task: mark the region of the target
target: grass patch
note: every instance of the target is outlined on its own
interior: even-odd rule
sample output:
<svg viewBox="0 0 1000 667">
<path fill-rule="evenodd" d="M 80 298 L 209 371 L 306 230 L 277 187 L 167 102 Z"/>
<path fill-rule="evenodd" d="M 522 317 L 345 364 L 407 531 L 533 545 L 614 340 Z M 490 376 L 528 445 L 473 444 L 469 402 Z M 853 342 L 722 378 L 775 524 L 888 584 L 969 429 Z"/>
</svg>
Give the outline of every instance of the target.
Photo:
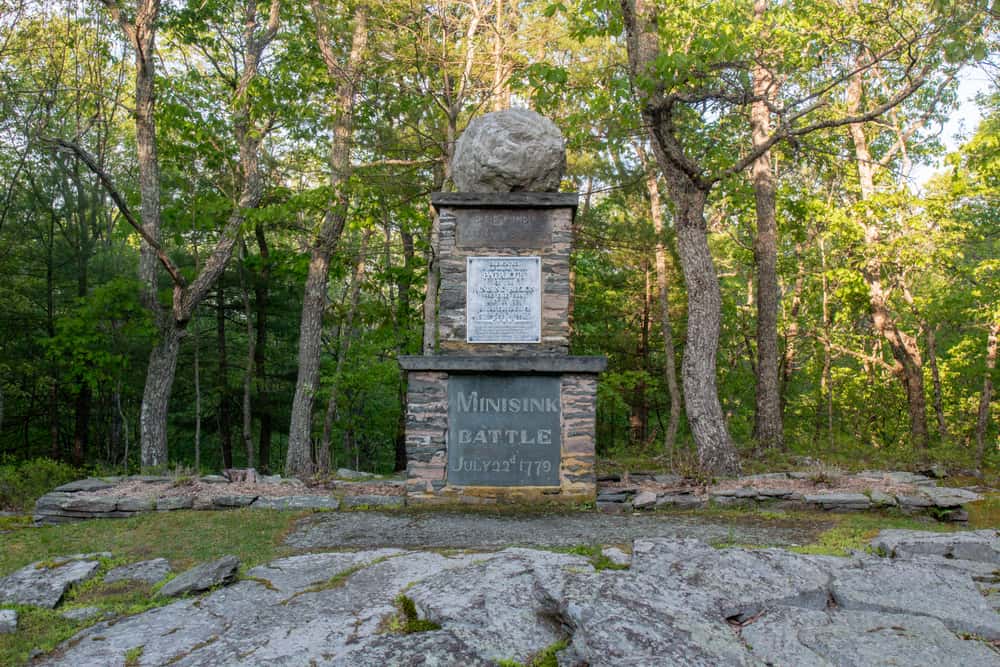
<svg viewBox="0 0 1000 667">
<path fill-rule="evenodd" d="M 558 659 L 556 654 L 569 646 L 569 641 L 566 639 L 562 639 L 555 642 L 533 656 L 525 663 L 505 659 L 498 662 L 499 667 L 558 667 Z"/>
<path fill-rule="evenodd" d="M 405 634 L 438 630 L 442 627 L 433 621 L 419 618 L 416 609 L 414 601 L 404 594 L 399 594 L 394 601 L 397 611 L 387 621 L 386 628 L 389 632 Z"/>
<path fill-rule="evenodd" d="M 57 645 L 77 632 L 94 623 L 97 619 L 74 621 L 62 617 L 59 612 L 31 606 L 13 605 L 4 605 L 4 608 L 14 608 L 18 614 L 17 629 L 16 633 L 0 635 L 0 665 L 11 667 L 28 664 L 29 658 L 34 651 L 51 652 Z"/>
<path fill-rule="evenodd" d="M 140 663 L 139 662 L 144 652 L 144 645 L 141 645 L 128 650 L 125 654 L 125 667 L 138 667 Z"/>
<path fill-rule="evenodd" d="M 123 562 L 134 562 L 159 557 L 168 559 L 175 571 L 181 571 L 201 562 L 213 560 L 228 554 L 236 555 L 246 568 L 289 554 L 292 550 L 281 545 L 282 540 L 292 528 L 296 520 L 309 512 L 265 511 L 241 509 L 224 511 L 193 511 L 151 512 L 124 519 L 87 521 L 71 524 L 18 529 L 3 535 L 4 548 L 0 552 L 0 577 L 34 561 L 45 560 L 68 554 L 108 551 Z"/>
<path fill-rule="evenodd" d="M 616 563 L 603 553 L 603 547 L 598 545 L 579 545 L 571 547 L 553 549 L 553 551 L 586 557 L 595 570 L 625 570 L 630 569 L 628 565 Z"/>
<path fill-rule="evenodd" d="M 983 500 L 969 504 L 965 506 L 969 516 L 968 526 L 973 529 L 993 529 L 1000 528 L 1000 493 L 989 493 L 984 495 Z"/>
<path fill-rule="evenodd" d="M 237 555 L 245 569 L 290 554 L 292 550 L 280 544 L 296 520 L 309 512 L 232 510 L 228 511 L 180 511 L 143 514 L 122 520 L 96 520 L 64 525 L 17 529 L 3 535 L 4 548 L 0 550 L 0 576 L 36 561 L 51 563 L 58 557 L 69 554 L 109 551 L 114 557 L 100 559 L 101 567 L 93 578 L 69 591 L 58 611 L 15 605 L 19 615 L 17 632 L 0 636 L 0 666 L 26 665 L 33 650 L 50 652 L 60 643 L 106 616 L 127 616 L 167 604 L 173 600 L 152 597 L 153 587 L 132 580 L 103 584 L 103 575 L 114 566 L 159 557 L 168 559 L 175 571 L 181 572 L 197 563 L 213 560 L 228 554 Z M 90 619 L 74 621 L 61 617 L 61 610 L 88 606 L 96 606 L 103 612 Z M 138 652 L 132 664 L 142 657 Z"/>
</svg>

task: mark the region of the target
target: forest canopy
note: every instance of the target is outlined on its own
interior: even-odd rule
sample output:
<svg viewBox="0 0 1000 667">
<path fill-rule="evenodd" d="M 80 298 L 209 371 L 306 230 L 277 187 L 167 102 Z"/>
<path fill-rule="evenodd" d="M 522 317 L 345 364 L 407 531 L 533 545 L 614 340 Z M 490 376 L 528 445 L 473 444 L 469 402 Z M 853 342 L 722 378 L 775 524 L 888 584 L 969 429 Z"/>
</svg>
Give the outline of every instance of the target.
<svg viewBox="0 0 1000 667">
<path fill-rule="evenodd" d="M 675 2 L 637 0 L 373 2 L 234 0 L 0 0 L 0 463 L 43 457 L 124 470 L 181 465 L 206 470 L 244 466 L 292 474 L 325 473 L 340 466 L 385 473 L 405 467 L 403 432 L 406 378 L 396 357 L 435 351 L 437 225 L 429 193 L 454 190 L 450 163 L 456 140 L 472 118 L 495 109 L 530 108 L 553 119 L 566 139 L 569 167 L 560 189 L 581 196 L 574 227 L 572 353 L 608 356 L 598 395 L 597 446 L 600 457 L 655 457 L 664 467 L 715 474 L 735 473 L 747 461 L 782 461 L 793 454 L 857 465 L 939 463 L 978 471 L 1000 464 L 1000 405 L 994 389 L 1000 324 L 1000 89 L 997 84 L 996 12 L 989 2 L 848 0 Z M 990 81 L 976 101 L 983 118 L 950 153 L 942 125 L 963 111 L 957 85 L 973 75 Z"/>
</svg>

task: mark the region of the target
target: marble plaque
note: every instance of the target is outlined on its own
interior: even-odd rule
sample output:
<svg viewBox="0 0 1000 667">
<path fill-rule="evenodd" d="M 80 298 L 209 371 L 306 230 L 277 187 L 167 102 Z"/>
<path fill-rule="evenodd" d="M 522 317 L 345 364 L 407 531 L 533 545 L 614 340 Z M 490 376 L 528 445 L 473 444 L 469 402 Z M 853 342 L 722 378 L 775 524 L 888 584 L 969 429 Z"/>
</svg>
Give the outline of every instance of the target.
<svg viewBox="0 0 1000 667">
<path fill-rule="evenodd" d="M 505 209 L 483 208 L 462 208 L 456 210 L 456 246 L 467 248 L 490 247 L 505 248 L 542 248 L 550 244 L 551 226 L 549 212 L 543 209 Z"/>
<path fill-rule="evenodd" d="M 450 375 L 448 382 L 448 456 L 447 483 L 456 486 L 556 486 L 560 485 L 561 431 L 560 378 L 556 376 L 478 375 Z"/>
<path fill-rule="evenodd" d="M 539 343 L 541 339 L 541 274 L 539 257 L 467 257 L 467 292 L 466 297 L 467 343 Z"/>
</svg>

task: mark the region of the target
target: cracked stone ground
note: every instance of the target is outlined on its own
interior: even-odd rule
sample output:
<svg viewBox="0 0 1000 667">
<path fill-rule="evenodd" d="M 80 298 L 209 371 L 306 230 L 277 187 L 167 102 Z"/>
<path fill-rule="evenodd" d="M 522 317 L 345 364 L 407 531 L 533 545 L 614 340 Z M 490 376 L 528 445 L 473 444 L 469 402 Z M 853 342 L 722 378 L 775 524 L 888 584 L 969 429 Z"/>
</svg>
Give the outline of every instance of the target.
<svg viewBox="0 0 1000 667">
<path fill-rule="evenodd" d="M 697 539 L 674 537 L 635 537 L 627 569 L 596 569 L 588 557 L 535 548 L 515 547 L 468 552 L 369 547 L 290 556 L 255 568 L 234 585 L 133 616 L 93 625 L 38 662 L 46 665 L 91 666 L 128 665 L 493 665 L 505 659 L 524 663 L 556 644 L 559 665 L 999 665 L 1000 618 L 980 589 L 1000 565 L 1000 539 L 995 531 L 980 531 L 957 538 L 922 533 L 885 539 L 877 544 L 894 559 L 865 554 L 846 558 L 797 554 L 780 549 L 716 549 Z M 332 549 L 358 545 L 362 538 L 328 514 L 302 526 L 288 541 L 302 547 Z M 406 635 L 390 620 L 398 614 L 397 597 L 406 595 L 430 630 Z M 382 515 L 381 530 L 396 526 L 389 519 L 414 521 L 413 517 Z M 369 542 L 393 538 L 389 533 L 373 532 Z M 536 532 L 524 541 L 543 541 Z M 329 544 L 340 534 L 345 544 Z"/>
</svg>

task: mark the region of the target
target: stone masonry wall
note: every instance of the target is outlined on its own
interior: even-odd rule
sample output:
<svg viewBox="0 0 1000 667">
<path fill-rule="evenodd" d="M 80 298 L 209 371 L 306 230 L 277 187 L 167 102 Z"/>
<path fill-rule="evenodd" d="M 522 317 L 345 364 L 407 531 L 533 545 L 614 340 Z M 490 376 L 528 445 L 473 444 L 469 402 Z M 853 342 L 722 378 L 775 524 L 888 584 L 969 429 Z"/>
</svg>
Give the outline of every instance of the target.
<svg viewBox="0 0 1000 667">
<path fill-rule="evenodd" d="M 509 354 L 568 354 L 570 333 L 569 316 L 570 289 L 569 272 L 573 209 L 569 207 L 545 209 L 551 231 L 549 242 L 539 248 L 460 247 L 457 243 L 457 218 L 455 208 L 442 207 L 439 211 L 440 229 L 440 273 L 439 344 L 442 353 Z M 542 264 L 541 327 L 541 343 L 503 344 L 466 343 L 466 258 L 470 256 L 540 256 Z"/>
<path fill-rule="evenodd" d="M 408 377 L 408 408 L 406 420 L 407 474 L 407 493 L 410 502 L 494 503 L 504 501 L 543 499 L 559 502 L 593 502 L 596 496 L 595 449 L 596 374 L 564 374 L 561 378 L 561 454 L 560 483 L 558 487 L 536 486 L 451 486 L 447 485 L 448 373 L 411 370 Z"/>
</svg>

